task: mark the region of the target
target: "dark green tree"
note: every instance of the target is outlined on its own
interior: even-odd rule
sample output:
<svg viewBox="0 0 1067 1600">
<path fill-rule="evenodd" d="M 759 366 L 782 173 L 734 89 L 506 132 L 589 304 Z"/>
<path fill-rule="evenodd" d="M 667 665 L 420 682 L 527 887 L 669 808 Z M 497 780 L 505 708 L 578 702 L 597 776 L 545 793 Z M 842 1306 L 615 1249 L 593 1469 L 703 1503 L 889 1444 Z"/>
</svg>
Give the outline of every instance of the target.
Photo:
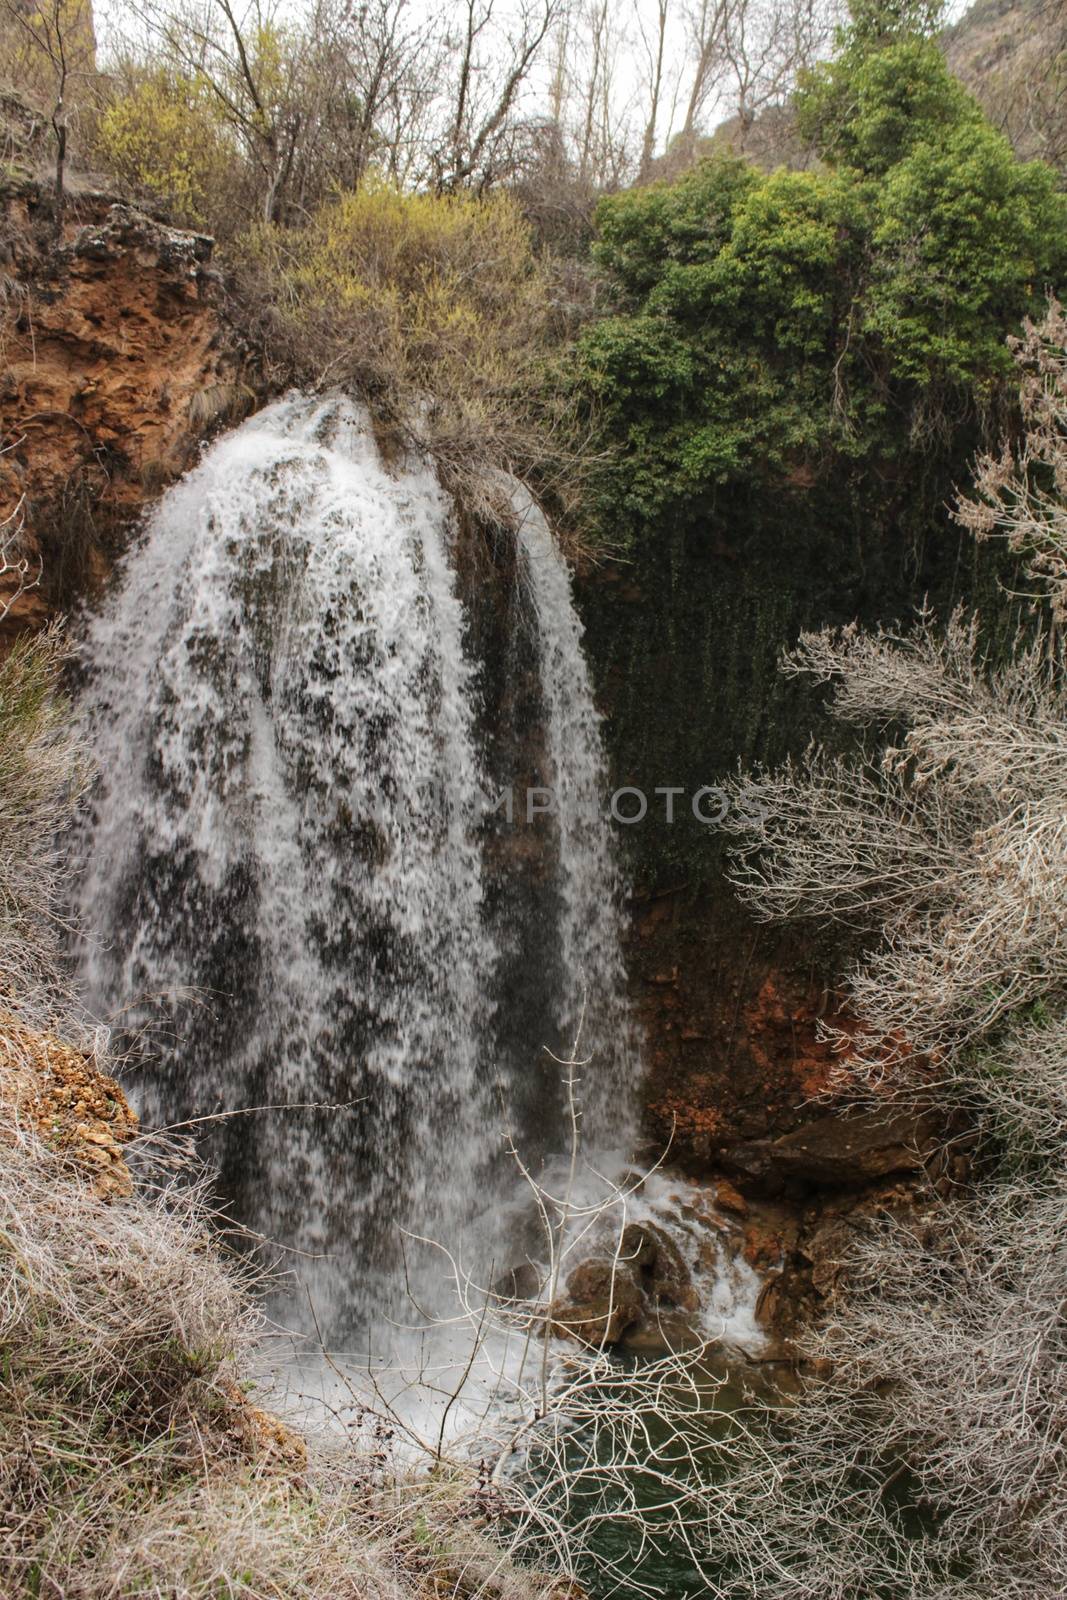
<svg viewBox="0 0 1067 1600">
<path fill-rule="evenodd" d="M 948 70 L 935 42 L 916 29 L 912 8 L 862 3 L 838 59 L 808 75 L 796 101 L 800 125 L 822 159 L 816 171 L 763 174 L 731 158 L 704 162 L 673 184 L 634 190 L 601 203 L 597 258 L 614 291 L 616 312 L 590 328 L 580 347 L 578 382 L 592 398 L 617 454 L 602 486 L 614 527 L 628 513 L 631 538 L 666 510 L 699 512 L 721 483 L 804 485 L 848 466 L 865 513 L 877 518 L 879 496 L 903 474 L 930 484 L 930 499 L 916 509 L 928 515 L 1009 392 L 1006 338 L 1061 280 L 1067 263 L 1067 202 L 1043 163 L 1021 163 Z"/>
</svg>

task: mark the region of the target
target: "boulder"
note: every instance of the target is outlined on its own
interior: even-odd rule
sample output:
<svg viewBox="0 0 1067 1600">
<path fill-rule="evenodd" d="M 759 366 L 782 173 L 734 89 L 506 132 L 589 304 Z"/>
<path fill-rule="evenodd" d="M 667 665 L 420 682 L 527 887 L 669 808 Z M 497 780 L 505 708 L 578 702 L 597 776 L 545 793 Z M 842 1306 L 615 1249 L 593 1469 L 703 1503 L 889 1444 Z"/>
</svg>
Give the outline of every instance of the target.
<svg viewBox="0 0 1067 1600">
<path fill-rule="evenodd" d="M 801 1247 L 801 1254 L 811 1264 L 811 1285 L 822 1299 L 832 1294 L 847 1263 L 855 1238 L 855 1230 L 846 1216 L 826 1218 L 806 1237 Z"/>
<path fill-rule="evenodd" d="M 718 1207 L 725 1211 L 740 1217 L 748 1216 L 749 1208 L 748 1203 L 733 1184 L 726 1179 L 719 1178 L 715 1185 L 715 1202 Z"/>
<path fill-rule="evenodd" d="M 656 1310 L 663 1306 L 691 1313 L 700 1310 L 700 1297 L 693 1284 L 691 1272 L 678 1246 L 665 1230 L 651 1222 L 631 1222 L 622 1232 L 620 1257 L 632 1271 Z"/>
<path fill-rule="evenodd" d="M 552 1331 L 559 1336 L 573 1338 L 585 1345 L 599 1347 L 618 1343 L 627 1330 L 642 1318 L 644 1299 L 631 1264 L 609 1258 L 597 1258 L 583 1262 L 571 1272 L 566 1285 L 566 1297 L 552 1305 L 550 1314 Z"/>
<path fill-rule="evenodd" d="M 921 1171 L 935 1143 L 933 1122 L 908 1111 L 859 1110 L 828 1115 L 805 1125 L 774 1141 L 757 1141 L 735 1146 L 723 1153 L 722 1163 L 731 1173 L 768 1192 L 779 1192 L 789 1184 L 817 1187 L 857 1187 L 895 1173 Z"/>
</svg>

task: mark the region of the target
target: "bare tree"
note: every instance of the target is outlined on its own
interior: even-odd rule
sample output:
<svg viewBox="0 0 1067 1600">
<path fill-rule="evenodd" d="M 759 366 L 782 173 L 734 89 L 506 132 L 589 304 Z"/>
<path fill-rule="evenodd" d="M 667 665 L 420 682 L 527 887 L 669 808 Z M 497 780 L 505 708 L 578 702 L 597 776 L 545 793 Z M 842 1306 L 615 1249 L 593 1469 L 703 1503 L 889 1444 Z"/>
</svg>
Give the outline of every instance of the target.
<svg viewBox="0 0 1067 1600">
<path fill-rule="evenodd" d="M 447 127 L 431 159 L 438 193 L 472 184 L 483 189 L 506 175 L 514 167 L 514 116 L 519 98 L 552 27 L 559 0 L 522 0 L 514 17 L 502 25 L 497 0 L 463 0 L 460 12 L 462 18 L 460 34 L 452 52 Z"/>
<path fill-rule="evenodd" d="M 65 180 L 72 101 L 77 83 L 89 80 L 95 74 L 95 43 L 90 6 L 82 0 L 41 0 L 40 5 L 26 5 L 20 0 L 0 0 L 6 35 L 16 45 L 14 75 L 38 86 L 49 105 L 49 120 L 55 143 L 53 232 L 58 243 L 62 236 L 66 194 Z"/>
<path fill-rule="evenodd" d="M 692 63 L 692 79 L 680 136 L 683 144 L 692 144 L 701 115 L 714 96 L 717 85 L 717 74 L 722 64 L 725 36 L 729 13 L 729 0 L 689 0 L 685 12 L 688 40 L 688 54 Z"/>
<path fill-rule="evenodd" d="M 830 47 L 837 8 L 820 0 L 731 0 L 723 33 L 722 52 L 729 88 L 725 90 L 739 123 L 741 149 L 756 119 L 768 108 L 782 103 L 793 89 L 799 72 Z"/>
<path fill-rule="evenodd" d="M 637 176 L 640 183 L 646 181 L 650 175 L 660 126 L 661 105 L 665 84 L 667 33 L 671 12 L 671 0 L 656 0 L 656 13 L 655 26 L 651 33 L 646 29 L 644 19 L 639 16 L 639 27 L 642 46 L 646 56 L 647 112 L 643 130 Z"/>
<path fill-rule="evenodd" d="M 144 31 L 144 52 L 149 61 L 159 59 L 209 92 L 221 122 L 232 131 L 247 157 L 254 178 L 255 208 L 263 222 L 282 220 L 299 171 L 308 158 L 308 148 L 320 137 L 331 93 L 336 87 L 336 54 L 329 49 L 336 37 L 337 22 L 326 0 L 321 1 L 304 27 L 284 19 L 274 0 L 252 0 L 243 11 L 228 0 L 131 0 L 130 10 Z"/>
<path fill-rule="evenodd" d="M 607 0 L 596 0 L 588 9 L 588 44 L 586 60 L 586 76 L 581 95 L 581 122 L 578 146 L 578 180 L 584 182 L 590 179 L 595 164 L 594 145 L 597 133 L 602 99 L 609 72 L 608 53 L 610 47 L 608 26 L 609 12 Z"/>
<path fill-rule="evenodd" d="M 431 135 L 430 120 L 447 58 L 437 18 L 413 15 L 406 0 L 366 0 L 356 8 L 344 3 L 335 16 L 326 15 L 318 24 L 321 63 L 317 75 L 328 88 L 324 98 L 324 132 L 319 159 L 325 173 L 317 188 L 324 193 L 330 183 L 355 190 L 374 163 L 399 183 L 420 174 Z"/>
<path fill-rule="evenodd" d="M 973 27 L 966 13 L 944 33 L 944 44 L 949 65 L 977 98 L 989 120 L 1007 136 L 1022 159 L 1042 158 L 1063 172 L 1067 164 L 1067 5 L 1064 0 L 1033 0 L 1027 9 L 1026 27 L 1020 27 L 1017 15 L 1009 11 Z"/>
</svg>

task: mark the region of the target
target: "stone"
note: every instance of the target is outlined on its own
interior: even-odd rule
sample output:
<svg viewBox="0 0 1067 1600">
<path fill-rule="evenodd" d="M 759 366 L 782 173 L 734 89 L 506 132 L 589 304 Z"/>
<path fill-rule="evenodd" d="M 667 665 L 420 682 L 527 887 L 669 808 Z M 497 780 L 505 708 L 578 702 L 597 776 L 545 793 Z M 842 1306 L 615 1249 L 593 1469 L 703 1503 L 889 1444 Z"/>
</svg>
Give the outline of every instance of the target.
<svg viewBox="0 0 1067 1600">
<path fill-rule="evenodd" d="M 50 1034 L 37 1032 L 0 1010 L 0 1109 L 16 1120 L 28 1120 L 68 1167 L 90 1177 L 96 1192 L 103 1199 L 123 1199 L 132 1192 L 132 1179 L 122 1148 L 138 1131 L 137 1119 L 116 1081 L 98 1069 L 93 1059 Z"/>
<path fill-rule="evenodd" d="M 734 1185 L 728 1179 L 718 1179 L 715 1185 L 715 1202 L 721 1209 L 741 1217 L 747 1216 L 749 1211 L 749 1204 Z"/>
<path fill-rule="evenodd" d="M 801 1253 L 811 1264 L 811 1280 L 813 1288 L 820 1297 L 825 1298 L 832 1294 L 846 1266 L 855 1233 L 846 1218 L 832 1217 L 825 1220 L 806 1237 L 801 1247 Z"/>
<path fill-rule="evenodd" d="M 566 1285 L 566 1297 L 553 1305 L 550 1312 L 550 1326 L 557 1336 L 573 1338 L 585 1345 L 596 1347 L 616 1344 L 630 1327 L 640 1320 L 645 1306 L 642 1292 L 629 1264 L 607 1258 L 597 1258 L 583 1262 L 571 1272 Z"/>
<path fill-rule="evenodd" d="M 730 1172 L 769 1192 L 779 1192 L 788 1183 L 797 1183 L 822 1188 L 859 1186 L 892 1174 L 920 1171 L 935 1143 L 933 1122 L 906 1111 L 862 1110 L 826 1115 L 774 1141 L 760 1140 L 733 1146 L 722 1154 L 722 1163 Z"/>
<path fill-rule="evenodd" d="M 620 1253 L 622 1260 L 635 1272 L 638 1281 L 656 1309 L 662 1306 L 695 1313 L 700 1308 L 700 1298 L 693 1284 L 691 1272 L 677 1245 L 665 1230 L 650 1222 L 635 1222 L 627 1225 L 622 1234 Z"/>
</svg>

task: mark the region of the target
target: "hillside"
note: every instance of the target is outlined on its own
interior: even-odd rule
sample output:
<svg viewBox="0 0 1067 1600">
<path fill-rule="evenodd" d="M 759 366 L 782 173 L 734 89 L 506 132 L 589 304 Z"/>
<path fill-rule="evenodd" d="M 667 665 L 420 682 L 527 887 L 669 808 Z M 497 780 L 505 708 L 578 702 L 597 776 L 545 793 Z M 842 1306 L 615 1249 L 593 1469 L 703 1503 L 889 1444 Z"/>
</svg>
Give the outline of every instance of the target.
<svg viewBox="0 0 1067 1600">
<path fill-rule="evenodd" d="M 1010 137 L 1016 150 L 1025 160 L 1039 156 L 1062 170 L 1067 162 L 1067 7 L 1059 0 L 980 0 L 944 35 L 944 47 L 950 67 L 979 100 L 987 116 Z"/>
</svg>

